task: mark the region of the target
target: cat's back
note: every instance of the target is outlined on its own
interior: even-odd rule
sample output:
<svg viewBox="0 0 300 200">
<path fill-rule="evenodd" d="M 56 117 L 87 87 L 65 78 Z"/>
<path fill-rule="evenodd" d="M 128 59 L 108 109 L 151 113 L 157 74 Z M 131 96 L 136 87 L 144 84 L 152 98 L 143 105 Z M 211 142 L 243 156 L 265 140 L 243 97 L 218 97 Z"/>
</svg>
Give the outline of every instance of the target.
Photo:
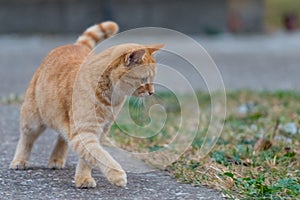
<svg viewBox="0 0 300 200">
<path fill-rule="evenodd" d="M 55 92 L 58 88 L 63 89 L 69 86 L 75 77 L 78 70 L 81 64 L 90 52 L 90 50 L 84 46 L 76 45 L 64 45 L 53 50 L 47 55 L 34 75 L 33 79 L 33 83 L 32 87 L 34 87 L 36 92 L 39 93 Z"/>
<path fill-rule="evenodd" d="M 62 72 L 71 67 L 74 68 L 78 67 L 77 65 L 82 63 L 83 61 L 87 56 L 90 52 L 90 49 L 84 46 L 80 45 L 65 45 L 56 48 L 51 51 L 45 58 L 42 62 L 40 66 L 41 70 L 47 70 L 47 72 L 51 72 L 56 73 L 55 71 L 57 70 L 60 72 Z"/>
</svg>

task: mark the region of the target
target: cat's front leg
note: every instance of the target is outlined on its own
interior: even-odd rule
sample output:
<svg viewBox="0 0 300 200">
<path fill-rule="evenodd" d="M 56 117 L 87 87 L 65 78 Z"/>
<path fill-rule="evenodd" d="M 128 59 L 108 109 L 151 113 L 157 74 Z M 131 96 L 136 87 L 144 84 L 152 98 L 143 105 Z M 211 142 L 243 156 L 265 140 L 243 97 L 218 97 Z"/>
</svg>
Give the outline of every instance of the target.
<svg viewBox="0 0 300 200">
<path fill-rule="evenodd" d="M 118 169 L 112 168 L 108 168 L 105 174 L 106 174 L 106 176 L 110 183 L 112 183 L 114 185 L 121 187 L 125 187 L 127 183 L 127 176 L 125 172 L 122 168 Z"/>
<path fill-rule="evenodd" d="M 107 178 L 110 183 L 117 186 L 122 187 L 126 186 L 127 182 L 127 177 L 125 172 L 122 168 L 119 163 L 112 158 L 107 151 L 104 150 L 100 144 L 97 134 L 89 132 L 82 132 L 80 133 L 74 133 L 71 141 L 71 145 L 73 148 L 86 163 L 87 165 L 94 166 L 100 169 Z M 81 182 L 78 177 L 76 185 L 80 187 L 80 183 L 85 182 L 82 180 Z M 82 171 L 80 169 L 80 165 L 78 165 L 78 172 Z M 80 173 L 77 173 L 79 178 Z M 81 176 L 84 177 L 86 176 Z"/>
</svg>

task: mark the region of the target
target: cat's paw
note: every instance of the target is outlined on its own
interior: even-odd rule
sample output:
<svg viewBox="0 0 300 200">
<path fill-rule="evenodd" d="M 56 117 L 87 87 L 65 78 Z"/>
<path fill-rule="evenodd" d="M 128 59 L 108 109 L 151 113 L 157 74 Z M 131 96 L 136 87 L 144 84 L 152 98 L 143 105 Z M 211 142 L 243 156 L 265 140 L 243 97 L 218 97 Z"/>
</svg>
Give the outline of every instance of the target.
<svg viewBox="0 0 300 200">
<path fill-rule="evenodd" d="M 94 188 L 96 187 L 96 183 L 94 179 L 91 177 L 76 177 L 75 180 L 76 187 L 81 189 Z"/>
<path fill-rule="evenodd" d="M 60 159 L 59 160 L 57 159 L 51 159 L 49 162 L 48 166 L 50 167 L 48 168 L 55 169 L 63 169 L 65 165 L 65 161 Z"/>
<path fill-rule="evenodd" d="M 10 165 L 9 168 L 9 169 L 16 170 L 24 170 L 28 168 L 28 162 L 23 160 L 13 160 Z"/>
<path fill-rule="evenodd" d="M 124 170 L 120 169 L 116 170 L 118 169 L 109 169 L 106 175 L 109 182 L 114 185 L 121 187 L 125 187 L 127 183 L 127 176 Z"/>
</svg>

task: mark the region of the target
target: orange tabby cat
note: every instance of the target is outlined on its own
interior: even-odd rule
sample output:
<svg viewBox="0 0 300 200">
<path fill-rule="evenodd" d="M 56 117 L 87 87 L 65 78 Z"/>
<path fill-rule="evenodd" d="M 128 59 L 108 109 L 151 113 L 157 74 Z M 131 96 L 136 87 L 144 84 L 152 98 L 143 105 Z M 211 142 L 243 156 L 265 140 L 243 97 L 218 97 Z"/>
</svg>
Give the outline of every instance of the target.
<svg viewBox="0 0 300 200">
<path fill-rule="evenodd" d="M 68 45 L 57 48 L 49 53 L 35 73 L 26 92 L 23 104 L 21 108 L 20 129 L 20 137 L 14 158 L 10 165 L 10 169 L 26 169 L 33 145 L 40 134 L 48 127 L 60 132 L 49 162 L 49 167 L 55 169 L 64 168 L 69 144 L 80 157 L 76 168 L 75 179 L 76 186 L 80 188 L 88 188 L 97 186 L 91 175 L 92 166 L 100 169 L 111 183 L 118 186 L 124 187 L 127 182 L 126 174 L 122 168 L 100 145 L 100 137 L 109 131 L 110 127 L 123 104 L 127 95 L 144 96 L 154 94 L 153 81 L 155 73 L 155 61 L 152 54 L 164 45 L 151 45 L 125 44 L 112 47 L 98 54 L 92 55 L 85 61 L 96 43 L 118 32 L 118 26 L 113 22 L 104 22 L 87 29 L 74 45 Z"/>
</svg>

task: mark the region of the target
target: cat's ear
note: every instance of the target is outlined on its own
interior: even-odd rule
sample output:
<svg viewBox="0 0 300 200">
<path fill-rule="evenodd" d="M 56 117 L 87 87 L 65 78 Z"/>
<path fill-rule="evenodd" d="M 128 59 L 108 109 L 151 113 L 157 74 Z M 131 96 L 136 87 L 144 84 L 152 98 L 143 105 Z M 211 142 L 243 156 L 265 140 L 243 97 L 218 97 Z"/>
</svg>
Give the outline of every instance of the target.
<svg viewBox="0 0 300 200">
<path fill-rule="evenodd" d="M 151 45 L 147 45 L 146 47 L 151 55 L 165 46 L 164 44 L 155 44 Z"/>
<path fill-rule="evenodd" d="M 129 53 L 125 56 L 125 65 L 129 66 L 129 65 L 133 64 L 138 63 L 142 60 L 143 60 L 143 56 L 144 57 L 146 52 L 145 49 L 137 49 L 139 50 L 135 50 Z"/>
</svg>

